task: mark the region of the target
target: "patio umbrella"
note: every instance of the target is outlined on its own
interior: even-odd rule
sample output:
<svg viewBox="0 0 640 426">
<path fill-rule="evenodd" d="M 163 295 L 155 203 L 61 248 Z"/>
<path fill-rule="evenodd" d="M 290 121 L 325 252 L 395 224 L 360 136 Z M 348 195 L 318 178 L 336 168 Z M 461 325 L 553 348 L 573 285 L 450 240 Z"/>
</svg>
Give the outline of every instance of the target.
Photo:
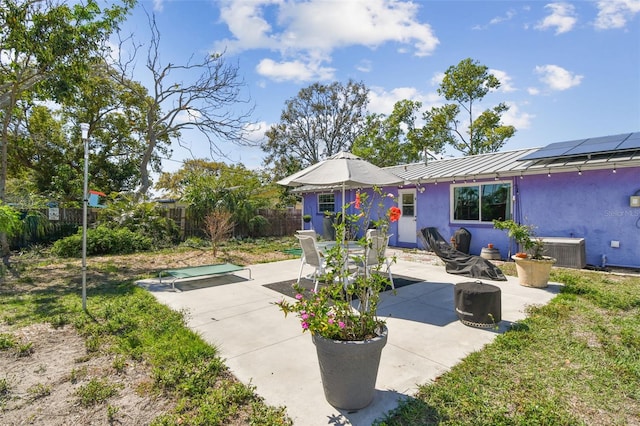
<svg viewBox="0 0 640 426">
<path fill-rule="evenodd" d="M 357 187 L 365 185 L 392 185 L 405 183 L 403 179 L 359 157 L 348 152 L 341 152 L 310 166 L 277 182 L 278 184 L 292 187 L 305 185 L 316 186 L 326 186 L 342 187 L 342 214 L 345 215 L 345 189 L 349 187 Z"/>
</svg>

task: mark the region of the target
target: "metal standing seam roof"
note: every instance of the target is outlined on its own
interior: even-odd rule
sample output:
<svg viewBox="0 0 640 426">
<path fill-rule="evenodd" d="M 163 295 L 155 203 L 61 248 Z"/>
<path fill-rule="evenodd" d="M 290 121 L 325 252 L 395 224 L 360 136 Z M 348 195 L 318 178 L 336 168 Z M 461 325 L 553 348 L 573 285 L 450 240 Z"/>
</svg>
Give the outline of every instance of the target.
<svg viewBox="0 0 640 426">
<path fill-rule="evenodd" d="M 478 179 L 490 177 L 513 175 L 519 174 L 527 169 L 527 165 L 517 160 L 522 157 L 536 151 L 536 148 L 522 150 L 492 153 L 471 156 L 429 161 L 425 163 L 416 163 L 408 165 L 394 166 L 386 169 L 406 180 L 425 183 L 448 179 Z"/>
<path fill-rule="evenodd" d="M 386 169 L 406 180 L 418 183 L 425 183 L 434 182 L 439 180 L 496 178 L 523 175 L 527 175 L 602 169 L 611 169 L 629 167 L 640 167 L 640 149 L 631 149 L 599 150 L 570 155 L 542 157 L 536 154 L 544 149 L 534 148 L 492 153 L 430 161 L 426 163 L 417 163 L 387 167 Z M 626 141 L 640 138 L 640 132 L 630 134 L 618 135 L 607 138 L 617 137 Z M 566 144 L 569 145 L 583 142 L 575 141 Z"/>
</svg>

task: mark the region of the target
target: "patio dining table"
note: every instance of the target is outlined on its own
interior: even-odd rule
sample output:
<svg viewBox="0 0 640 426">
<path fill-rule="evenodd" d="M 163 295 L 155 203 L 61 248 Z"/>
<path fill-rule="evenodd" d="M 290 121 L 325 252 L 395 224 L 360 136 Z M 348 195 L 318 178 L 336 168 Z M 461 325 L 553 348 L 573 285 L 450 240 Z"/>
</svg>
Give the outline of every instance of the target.
<svg viewBox="0 0 640 426">
<path fill-rule="evenodd" d="M 327 240 L 317 241 L 316 245 L 321 252 L 326 252 L 337 245 L 343 243 L 339 241 Z M 358 253 L 364 252 L 364 247 L 357 241 L 345 241 L 344 243 L 349 253 Z"/>
</svg>

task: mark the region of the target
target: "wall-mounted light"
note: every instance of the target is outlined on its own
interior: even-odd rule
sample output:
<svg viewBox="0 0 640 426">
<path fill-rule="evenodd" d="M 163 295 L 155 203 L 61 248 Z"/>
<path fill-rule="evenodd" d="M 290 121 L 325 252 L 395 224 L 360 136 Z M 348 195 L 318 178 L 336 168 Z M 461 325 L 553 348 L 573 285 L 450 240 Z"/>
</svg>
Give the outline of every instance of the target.
<svg viewBox="0 0 640 426">
<path fill-rule="evenodd" d="M 522 181 L 523 177 L 523 172 L 521 172 L 520 174 L 520 178 Z"/>
<path fill-rule="evenodd" d="M 547 176 L 550 177 L 551 177 L 551 173 L 549 168 L 548 171 L 548 172 Z"/>
<path fill-rule="evenodd" d="M 578 175 L 581 176 L 582 176 L 582 171 L 580 167 L 578 167 Z"/>
<path fill-rule="evenodd" d="M 455 176 L 452 181 L 453 184 L 457 183 L 456 182 Z"/>
<path fill-rule="evenodd" d="M 612 173 L 615 173 L 613 174 L 617 173 L 616 167 L 615 162 L 613 168 Z"/>
<path fill-rule="evenodd" d="M 499 173 L 496 173 L 495 177 L 494 178 L 495 181 L 498 181 L 499 179 Z"/>
<path fill-rule="evenodd" d="M 473 179 L 474 184 L 476 182 L 476 178 L 474 174 Z"/>
<path fill-rule="evenodd" d="M 437 185 L 438 183 L 437 179 L 436 178 L 434 184 Z"/>
</svg>

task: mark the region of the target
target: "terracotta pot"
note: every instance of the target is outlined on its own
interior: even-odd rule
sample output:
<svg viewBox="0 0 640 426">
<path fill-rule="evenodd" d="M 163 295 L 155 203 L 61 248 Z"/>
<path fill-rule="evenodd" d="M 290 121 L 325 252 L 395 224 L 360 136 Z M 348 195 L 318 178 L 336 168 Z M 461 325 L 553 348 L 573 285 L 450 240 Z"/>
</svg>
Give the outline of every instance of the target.
<svg viewBox="0 0 640 426">
<path fill-rule="evenodd" d="M 519 258 L 526 258 L 528 257 L 527 253 L 523 252 L 517 252 L 514 256 L 514 257 Z"/>
<path fill-rule="evenodd" d="M 490 243 L 488 245 L 487 243 L 487 248 L 492 249 L 494 246 L 494 244 Z"/>
<path fill-rule="evenodd" d="M 516 264 L 516 269 L 520 284 L 524 286 L 539 288 L 547 287 L 552 266 L 556 263 L 556 259 L 550 257 L 542 259 L 521 258 L 516 255 L 512 256 L 512 258 Z"/>
</svg>

